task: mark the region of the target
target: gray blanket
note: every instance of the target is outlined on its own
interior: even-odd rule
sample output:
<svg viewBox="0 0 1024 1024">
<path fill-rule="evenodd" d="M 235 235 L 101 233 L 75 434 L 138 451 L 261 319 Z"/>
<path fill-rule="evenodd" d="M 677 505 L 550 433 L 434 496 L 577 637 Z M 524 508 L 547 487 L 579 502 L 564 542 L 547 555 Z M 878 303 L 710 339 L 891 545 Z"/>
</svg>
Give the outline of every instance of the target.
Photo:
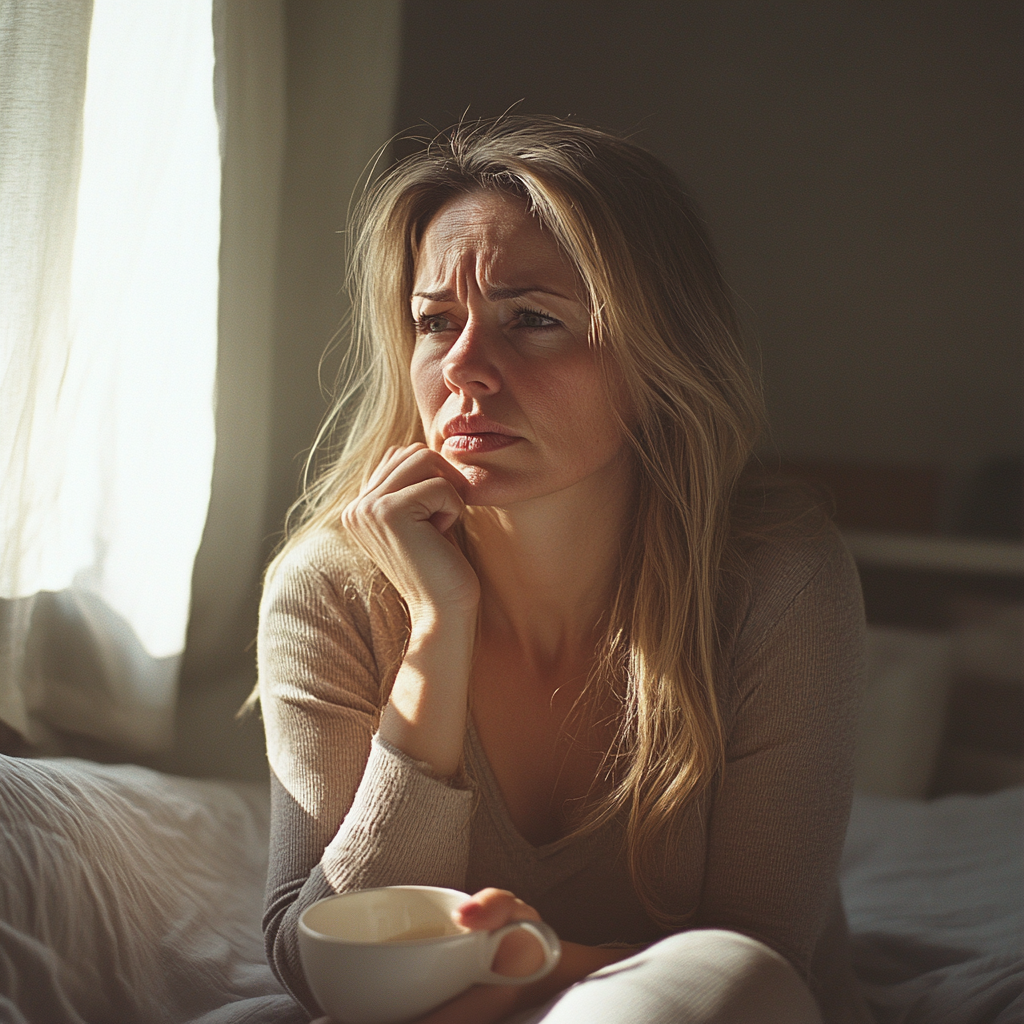
<svg viewBox="0 0 1024 1024">
<path fill-rule="evenodd" d="M 853 939 L 855 966 L 879 1024 L 1020 1024 L 1024 1019 L 1024 865 L 1022 861 L 1024 790 L 1014 789 L 987 796 L 953 796 L 933 801 L 893 800 L 857 795 L 844 852 L 842 887 Z"/>
</svg>

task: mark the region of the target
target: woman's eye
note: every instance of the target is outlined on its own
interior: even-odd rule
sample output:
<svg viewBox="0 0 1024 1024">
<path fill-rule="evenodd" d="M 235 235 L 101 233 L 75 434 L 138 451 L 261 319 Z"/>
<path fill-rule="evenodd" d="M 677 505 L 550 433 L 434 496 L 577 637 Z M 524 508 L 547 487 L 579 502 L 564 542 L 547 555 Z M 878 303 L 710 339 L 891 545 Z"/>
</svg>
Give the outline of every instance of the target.
<svg viewBox="0 0 1024 1024">
<path fill-rule="evenodd" d="M 433 315 L 422 315 L 415 320 L 415 325 L 418 332 L 424 334 L 442 333 L 452 328 L 452 323 L 446 316 L 438 314 Z"/>
<path fill-rule="evenodd" d="M 560 322 L 556 319 L 552 317 L 535 310 L 525 309 L 518 311 L 517 317 L 521 326 L 530 329 L 539 329 L 560 326 Z"/>
</svg>

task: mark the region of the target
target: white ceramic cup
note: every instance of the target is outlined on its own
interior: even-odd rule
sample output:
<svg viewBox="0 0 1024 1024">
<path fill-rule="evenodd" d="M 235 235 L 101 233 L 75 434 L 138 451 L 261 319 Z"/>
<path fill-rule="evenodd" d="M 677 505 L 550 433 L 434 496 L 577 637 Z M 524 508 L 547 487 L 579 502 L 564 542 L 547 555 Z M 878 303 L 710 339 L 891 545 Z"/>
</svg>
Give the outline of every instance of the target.
<svg viewBox="0 0 1024 1024">
<path fill-rule="evenodd" d="M 470 897 L 456 890 L 424 886 L 394 886 L 350 892 L 320 900 L 302 912 L 299 921 L 300 958 L 307 982 L 324 1012 L 339 1024 L 399 1024 L 417 1018 L 477 983 L 525 985 L 544 977 L 557 964 L 562 950 L 556 933 L 543 922 L 517 921 L 491 932 L 465 930 L 453 922 L 451 912 Z M 539 942 L 544 954 L 544 965 L 531 975 L 516 978 L 492 972 L 491 964 L 503 936 L 518 929 L 531 933 Z"/>
</svg>

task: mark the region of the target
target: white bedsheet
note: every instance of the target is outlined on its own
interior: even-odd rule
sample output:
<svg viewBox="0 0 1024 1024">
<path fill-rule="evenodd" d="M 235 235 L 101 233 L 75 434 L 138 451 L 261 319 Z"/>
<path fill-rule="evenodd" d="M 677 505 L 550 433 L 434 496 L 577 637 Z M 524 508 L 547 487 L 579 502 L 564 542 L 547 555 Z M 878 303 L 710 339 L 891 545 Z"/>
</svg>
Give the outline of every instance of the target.
<svg viewBox="0 0 1024 1024">
<path fill-rule="evenodd" d="M 260 922 L 267 851 L 268 798 L 262 786 L 182 780 L 133 766 L 102 766 L 76 760 L 26 761 L 0 757 L 0 1024 L 299 1024 L 307 1017 L 281 990 L 264 961 Z M 844 885 L 857 965 L 881 1024 L 1006 1024 L 1024 1019 L 1021 954 L 1024 909 L 1020 849 L 1021 791 L 982 798 L 955 798 L 929 803 L 857 797 L 844 866 Z"/>
<path fill-rule="evenodd" d="M 5 1024 L 174 1024 L 195 1021 L 210 1024 L 306 1021 L 306 1015 L 282 992 L 265 961 L 260 924 L 266 868 L 269 803 L 265 787 L 178 779 L 134 766 L 103 766 L 76 760 L 22 761 L 0 758 L 0 1020 Z"/>
</svg>

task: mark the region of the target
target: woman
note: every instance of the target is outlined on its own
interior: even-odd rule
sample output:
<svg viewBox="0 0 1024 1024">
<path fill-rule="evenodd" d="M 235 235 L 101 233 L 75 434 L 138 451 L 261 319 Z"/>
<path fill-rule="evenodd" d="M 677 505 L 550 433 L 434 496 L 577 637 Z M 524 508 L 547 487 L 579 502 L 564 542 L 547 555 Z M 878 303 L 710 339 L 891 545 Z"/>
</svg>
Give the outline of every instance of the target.
<svg viewBox="0 0 1024 1024">
<path fill-rule="evenodd" d="M 277 975 L 310 1010 L 316 1010 L 297 961 L 296 919 L 303 908 L 330 893 L 388 884 L 436 884 L 478 893 L 460 910 L 462 925 L 491 929 L 518 917 L 544 917 L 564 939 L 563 959 L 553 975 L 527 990 L 480 986 L 429 1016 L 431 1023 L 496 1021 L 541 1005 L 529 1018 L 548 1021 L 815 1021 L 866 1020 L 850 970 L 836 877 L 848 810 L 862 616 L 856 573 L 831 527 L 743 481 L 762 409 L 741 354 L 730 300 L 699 219 L 669 171 L 643 150 L 602 132 L 552 119 L 512 118 L 461 127 L 391 169 L 363 199 L 353 236 L 354 348 L 363 370 L 346 441 L 305 496 L 302 522 L 268 572 L 259 639 L 260 685 L 275 792 L 265 936 Z M 531 970 L 530 940 L 500 951 L 497 970 Z"/>
</svg>

